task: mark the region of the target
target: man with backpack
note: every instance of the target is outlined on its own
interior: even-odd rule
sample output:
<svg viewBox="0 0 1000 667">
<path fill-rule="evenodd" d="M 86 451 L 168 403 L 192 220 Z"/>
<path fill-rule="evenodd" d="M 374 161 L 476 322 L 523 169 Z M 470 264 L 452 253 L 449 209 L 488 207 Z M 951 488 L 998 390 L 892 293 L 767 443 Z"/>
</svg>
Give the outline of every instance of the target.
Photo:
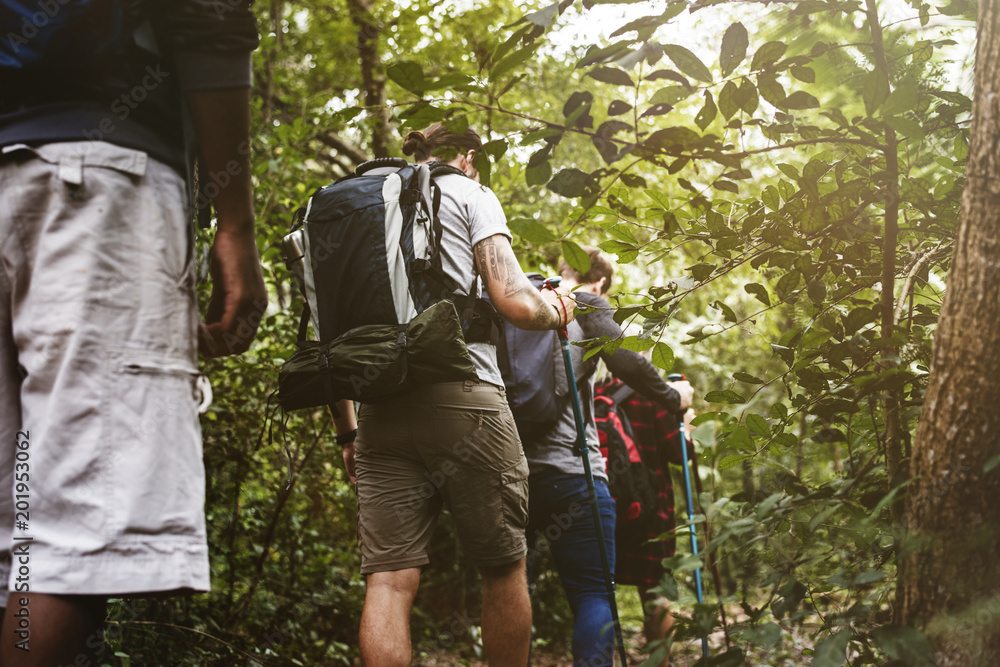
<svg viewBox="0 0 1000 667">
<path fill-rule="evenodd" d="M 409 617 L 437 517 L 444 504 L 450 509 L 463 550 L 476 562 L 483 579 L 482 640 L 490 667 L 522 667 L 527 663 L 531 616 L 525 574 L 528 468 L 506 399 L 494 345 L 484 340 L 465 341 L 475 379 L 422 384 L 376 402 L 361 402 L 354 436 L 349 406 L 342 401 L 336 406 L 338 441 L 345 449 L 345 466 L 355 479 L 359 505 L 358 536 L 367 587 L 360 631 L 361 660 L 368 667 L 405 667 L 411 664 Z M 455 284 L 478 293 L 477 272 L 499 315 L 520 328 L 545 330 L 565 326 L 573 317 L 573 301 L 552 292 L 539 293 L 524 276 L 513 253 L 503 208 L 491 190 L 479 184 L 474 161 L 483 143 L 471 129 L 457 135 L 438 123 L 406 136 L 402 151 L 420 163 L 437 162 L 454 168 L 434 178 L 440 190 L 440 269 Z M 399 320 L 401 336 L 406 332 L 406 323 Z M 439 359 L 441 367 L 456 360 Z M 378 382 L 377 371 L 373 370 L 370 381 Z"/>
<path fill-rule="evenodd" d="M 0 639 L 0 665 L 103 664 L 106 597 L 208 591 L 209 572 L 204 511 L 204 478 L 198 409 L 208 392 L 196 366 L 197 352 L 214 356 L 240 353 L 249 347 L 267 302 L 256 245 L 249 156 L 250 55 L 259 42 L 249 2 L 96 0 L 43 3 L 0 1 L 0 245 L 0 574 L 10 582 Z M 213 288 L 204 325 L 199 324 L 196 304 L 190 170 L 193 138 L 184 125 L 192 126 L 200 142 L 203 192 L 214 204 L 217 222 L 211 265 Z"/>
<path fill-rule="evenodd" d="M 640 520 L 626 523 L 627 529 L 617 531 L 615 543 L 615 580 L 618 585 L 636 585 L 644 612 L 644 633 L 648 643 L 666 637 L 673 624 L 668 600 L 653 592 L 660 584 L 665 573 L 662 560 L 675 554 L 675 536 L 674 492 L 669 468 L 670 464 L 681 465 L 680 433 L 677 416 L 616 378 L 597 388 L 598 400 L 610 404 L 609 409 L 617 414 L 628 437 L 633 441 L 654 493 L 648 515 Z M 664 657 L 661 667 L 669 667 L 669 655 Z"/>
<path fill-rule="evenodd" d="M 530 470 L 529 486 L 530 504 L 528 536 L 533 543 L 543 536 L 546 540 L 574 615 L 572 650 L 575 667 L 612 666 L 614 649 L 611 606 L 599 550 L 598 529 L 588 508 L 591 503 L 581 455 L 577 452 L 578 434 L 571 401 L 565 400 L 555 420 L 549 427 L 525 436 L 524 447 Z M 636 353 L 621 348 L 612 354 L 602 352 L 587 360 L 583 359 L 585 348 L 570 346 L 580 399 L 585 411 L 588 451 L 601 518 L 601 527 L 612 573 L 614 569 L 615 503 L 609 493 L 603 460 L 599 449 L 593 411 L 593 377 L 600 357 L 612 372 L 633 387 L 653 397 L 665 409 L 675 412 L 690 406 L 693 391 L 687 382 L 666 384 L 649 362 Z M 571 289 L 579 307 L 586 307 L 567 329 L 570 341 L 607 337 L 613 339 L 622 336 L 622 330 L 613 318 L 613 309 L 603 297 L 609 290 L 614 272 L 612 265 L 596 248 L 586 248 L 590 261 L 590 270 L 583 276 L 564 261 L 559 265 L 563 288 Z"/>
</svg>

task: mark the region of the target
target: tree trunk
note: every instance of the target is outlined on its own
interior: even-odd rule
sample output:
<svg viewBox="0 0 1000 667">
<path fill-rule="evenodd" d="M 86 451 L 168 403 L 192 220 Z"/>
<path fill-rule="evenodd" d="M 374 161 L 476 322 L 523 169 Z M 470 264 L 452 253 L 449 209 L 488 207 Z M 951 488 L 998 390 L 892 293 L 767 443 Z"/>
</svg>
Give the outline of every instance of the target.
<svg viewBox="0 0 1000 667">
<path fill-rule="evenodd" d="M 885 212 L 882 248 L 883 264 L 880 304 L 881 334 L 883 339 L 887 340 L 892 337 L 895 329 L 894 307 L 895 299 L 896 250 L 898 234 L 899 198 L 898 141 L 894 130 L 887 125 L 884 134 L 885 141 L 883 153 L 886 164 L 885 179 Z M 888 476 L 888 490 L 893 489 L 905 480 L 908 474 L 902 453 L 902 431 L 899 407 L 901 392 L 897 389 L 890 389 L 883 402 L 883 410 L 885 422 L 885 451 Z M 879 20 L 876 0 L 866 0 L 867 13 L 872 40 L 876 66 L 885 80 L 887 90 L 889 86 L 889 68 L 885 52 L 883 33 Z M 903 510 L 900 503 L 895 503 L 890 507 L 894 522 L 901 522 Z M 887 358 L 895 356 L 898 351 L 894 346 L 886 346 L 881 354 Z M 889 369 L 895 364 L 882 362 L 883 368 Z"/>
<path fill-rule="evenodd" d="M 379 55 L 380 27 L 373 14 L 372 0 L 347 0 L 352 21 L 357 29 L 357 39 L 365 99 L 365 103 L 372 133 L 371 148 L 374 158 L 387 157 L 391 154 L 388 147 L 392 134 L 386 103 L 385 86 L 385 75 Z"/>
<path fill-rule="evenodd" d="M 1000 468 L 984 474 L 984 465 L 1000 451 L 1000 279 L 1000 3 L 996 0 L 982 0 L 979 6 L 976 83 L 968 167 L 955 254 L 936 336 L 930 380 L 913 452 L 913 479 L 906 505 L 911 540 L 901 559 L 897 602 L 902 622 L 923 627 L 934 647 L 938 666 L 1000 665 Z"/>
</svg>

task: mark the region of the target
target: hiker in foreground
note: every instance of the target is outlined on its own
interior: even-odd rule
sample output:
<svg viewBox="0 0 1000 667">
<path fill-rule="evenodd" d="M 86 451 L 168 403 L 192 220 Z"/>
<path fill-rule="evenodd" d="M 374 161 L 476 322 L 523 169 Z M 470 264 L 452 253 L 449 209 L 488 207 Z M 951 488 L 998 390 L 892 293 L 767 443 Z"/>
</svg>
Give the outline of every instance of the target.
<svg viewBox="0 0 1000 667">
<path fill-rule="evenodd" d="M 505 396 L 494 345 L 487 342 L 466 343 L 479 380 L 428 384 L 376 404 L 363 404 L 359 409 L 356 442 L 348 442 L 351 414 L 339 403 L 338 438 L 348 449 L 344 461 L 351 472 L 350 448 L 353 444 L 359 511 L 358 535 L 367 587 L 360 632 L 361 659 L 367 667 L 408 666 L 411 662 L 409 617 L 437 517 L 444 503 L 449 508 L 465 552 L 476 561 L 483 580 L 482 640 L 489 665 L 522 667 L 527 663 L 531 617 L 525 572 L 527 508 L 527 465 Z M 454 173 L 434 177 L 441 190 L 439 217 L 443 231 L 440 249 L 442 270 L 460 286 L 476 285 L 476 271 L 499 314 L 519 328 L 541 330 L 565 326 L 573 317 L 573 301 L 549 291 L 541 294 L 524 276 L 512 251 L 505 215 L 493 191 L 480 185 L 473 160 L 483 143 L 472 129 L 458 135 L 437 124 L 406 136 L 402 151 L 420 162 L 437 161 L 454 167 Z"/>
<path fill-rule="evenodd" d="M 531 501 L 528 532 L 530 554 L 542 546 L 536 543 L 543 537 L 547 543 L 574 616 L 572 651 L 575 667 L 598 667 L 613 664 L 614 638 L 611 608 L 599 551 L 597 527 L 593 521 L 582 457 L 576 450 L 578 436 L 571 402 L 565 399 L 554 423 L 543 429 L 522 432 L 524 447 L 530 469 L 529 492 Z M 581 404 L 592 407 L 594 393 L 593 378 L 600 357 L 612 372 L 633 388 L 655 398 L 659 406 L 673 412 L 688 408 L 694 392 L 687 382 L 666 384 L 651 364 L 637 353 L 621 349 L 610 355 L 604 352 L 584 361 L 585 348 L 570 346 Z M 613 309 L 603 297 L 609 290 L 614 272 L 610 262 L 595 248 L 586 248 L 590 261 L 590 270 L 583 276 L 564 261 L 559 265 L 563 289 L 572 289 L 578 305 L 587 307 L 567 329 L 571 341 L 607 336 L 613 339 L 622 335 L 622 330 L 613 318 Z M 592 409 L 585 409 L 587 442 L 610 568 L 614 572 L 615 503 L 609 493 Z M 556 363 L 557 370 L 564 364 L 560 357 Z M 557 374 L 565 383 L 565 374 Z"/>
<path fill-rule="evenodd" d="M 636 586 L 643 606 L 645 636 L 648 643 L 666 637 L 674 623 L 668 600 L 654 592 L 665 575 L 663 560 L 675 554 L 675 523 L 674 493 L 669 464 L 681 465 L 680 433 L 677 416 L 641 393 L 637 392 L 617 378 L 611 378 L 597 389 L 598 401 L 602 401 L 619 416 L 623 424 L 627 423 L 626 434 L 634 442 L 649 480 L 651 505 L 643 510 L 644 516 L 628 521 L 620 518 L 615 539 L 615 584 Z M 659 667 L 668 667 L 670 663 L 668 651 Z M 684 421 L 689 421 L 692 411 L 688 409 Z"/>
<path fill-rule="evenodd" d="M 10 588 L 0 639 L 0 665 L 95 665 L 110 662 L 104 634 L 107 598 L 209 590 L 209 562 L 204 509 L 205 483 L 199 422 L 197 352 L 217 356 L 246 351 L 268 302 L 255 240 L 249 145 L 251 52 L 259 42 L 249 2 L 228 2 L 224 15 L 208 0 L 181 0 L 169 3 L 55 3 L 56 15 L 34 12 L 39 6 L 4 2 L 0 17 L 0 33 L 14 37 L 0 45 L 0 267 L 0 577 Z M 213 290 L 204 326 L 198 323 L 188 155 L 186 148 L 184 102 L 200 143 L 201 163 L 213 180 L 205 194 L 214 199 L 217 226 L 212 255 Z M 120 102 L 136 91 L 144 93 L 130 109 Z"/>
</svg>

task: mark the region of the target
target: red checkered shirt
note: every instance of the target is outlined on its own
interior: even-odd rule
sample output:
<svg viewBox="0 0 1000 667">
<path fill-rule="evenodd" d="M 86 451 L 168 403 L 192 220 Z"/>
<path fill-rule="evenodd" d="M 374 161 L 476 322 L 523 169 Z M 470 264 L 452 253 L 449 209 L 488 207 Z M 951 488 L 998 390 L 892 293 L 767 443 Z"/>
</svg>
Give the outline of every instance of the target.
<svg viewBox="0 0 1000 667">
<path fill-rule="evenodd" d="M 673 487 L 669 467 L 670 463 L 681 465 L 680 442 L 677 417 L 638 393 L 634 393 L 617 407 L 630 421 L 636 445 L 644 464 L 655 476 L 658 499 L 657 512 L 650 520 L 643 533 L 616 536 L 616 583 L 649 588 L 659 584 L 663 574 L 662 560 L 675 554 L 675 540 L 673 536 L 650 542 L 674 529 L 675 525 Z M 612 395 L 622 384 L 617 380 L 596 389 L 597 395 Z"/>
</svg>

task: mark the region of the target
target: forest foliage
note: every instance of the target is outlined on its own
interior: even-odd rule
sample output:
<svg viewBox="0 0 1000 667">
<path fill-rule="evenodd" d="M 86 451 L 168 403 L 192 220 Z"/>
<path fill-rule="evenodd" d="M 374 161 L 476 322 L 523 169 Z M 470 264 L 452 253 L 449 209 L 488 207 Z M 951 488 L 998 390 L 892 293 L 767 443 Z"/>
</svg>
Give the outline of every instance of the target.
<svg viewBox="0 0 1000 667">
<path fill-rule="evenodd" d="M 549 4 L 275 0 L 257 6 L 264 41 L 255 56 L 254 169 L 259 241 L 273 303 L 248 355 L 207 363 L 216 398 L 204 421 L 213 594 L 188 599 L 113 606 L 113 642 L 122 664 L 157 664 L 154 656 L 171 654 L 171 664 L 335 665 L 352 663 L 363 590 L 355 538 L 356 502 L 342 468 L 329 415 L 273 413 L 278 365 L 292 351 L 301 300 L 280 256 L 279 240 L 311 192 L 375 154 L 399 155 L 402 134 L 440 120 L 457 132 L 471 125 L 488 141 L 476 164 L 504 205 L 523 268 L 552 273 L 559 256 L 584 271 L 588 260 L 581 245 L 597 245 L 618 260 L 621 277 L 613 292 L 617 320 L 630 328 L 622 339 L 589 341 L 591 348 L 649 350 L 662 370 L 685 373 L 698 390 L 694 439 L 705 484 L 693 525 L 711 529 L 711 552 L 720 576 L 702 605 L 692 604 L 692 570 L 705 564 L 681 549 L 662 588 L 680 613 L 676 642 L 689 642 L 720 625 L 717 600 L 727 603 L 729 641 L 712 664 L 741 665 L 746 651 L 778 652 L 793 631 L 809 635 L 812 665 L 931 664 L 927 638 L 892 617 L 897 556 L 907 548 L 901 500 L 906 492 L 908 455 L 926 385 L 932 341 L 958 217 L 968 145 L 971 3 L 816 0 L 761 5 L 717 0 L 620 3 L 622 17 L 604 40 L 575 44 L 564 34 L 615 3 L 590 0 Z M 413 620 L 418 644 L 475 655 L 478 635 L 478 579 L 444 520 Z M 534 596 L 536 636 L 563 646 L 569 637 L 569 614 L 553 576 L 541 576 Z M 962 471 L 943 470 L 934 484 L 955 484 Z"/>
</svg>

